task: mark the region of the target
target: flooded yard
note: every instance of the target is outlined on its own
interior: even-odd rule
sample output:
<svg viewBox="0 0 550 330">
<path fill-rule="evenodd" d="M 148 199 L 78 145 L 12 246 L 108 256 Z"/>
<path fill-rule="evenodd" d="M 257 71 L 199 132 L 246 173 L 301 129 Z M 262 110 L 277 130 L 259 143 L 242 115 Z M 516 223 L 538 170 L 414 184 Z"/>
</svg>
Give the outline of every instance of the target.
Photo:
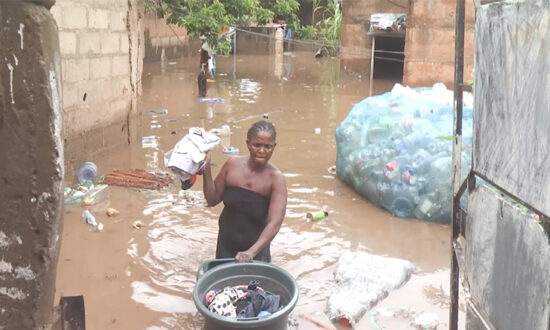
<svg viewBox="0 0 550 330">
<path fill-rule="evenodd" d="M 345 251 L 361 251 L 409 260 L 419 269 L 404 286 L 392 293 L 375 307 L 405 307 L 415 311 L 435 313 L 440 323 L 439 329 L 446 329 L 448 321 L 449 251 L 449 226 L 398 218 L 368 202 L 329 171 L 336 158 L 335 130 L 354 104 L 368 96 L 369 84 L 367 77 L 350 77 L 340 73 L 338 60 L 327 58 L 315 60 L 311 53 L 297 53 L 283 55 L 244 55 L 217 58 L 216 77 L 208 82 L 207 101 L 199 102 L 197 86 L 198 58 L 185 58 L 172 62 L 145 64 L 139 122 L 139 141 L 107 157 L 87 160 L 96 163 L 102 175 L 116 169 L 138 168 L 158 172 L 165 171 L 163 156 L 195 125 L 208 130 L 228 125 L 231 132 L 222 138 L 223 145 L 239 148 L 241 154 L 246 154 L 246 130 L 266 113 L 277 129 L 277 146 L 271 161 L 285 174 L 288 191 L 287 213 L 282 228 L 271 245 L 272 263 L 285 269 L 296 278 L 299 288 L 299 302 L 289 318 L 296 329 L 318 329 L 316 325 L 298 316 L 304 315 L 332 326 L 324 313 L 328 297 L 334 288 L 333 271 L 340 255 Z M 57 279 L 57 295 L 84 295 L 87 327 L 91 329 L 202 329 L 204 320 L 194 305 L 192 295 L 197 270 L 201 263 L 214 257 L 221 204 L 213 208 L 207 207 L 202 194 L 202 177 L 191 189 L 182 192 L 178 181 L 159 191 L 110 186 L 108 200 L 90 208 L 98 221 L 103 222 L 104 230 L 96 233 L 82 221 L 82 206 L 66 206 Z M 212 153 L 214 176 L 228 156 L 217 147 Z M 376 79 L 373 88 L 374 94 L 390 91 L 395 81 Z M 329 216 L 316 222 L 307 222 L 306 212 L 327 209 Z M 360 329 L 375 329 L 368 311 L 355 328 Z M 389 319 L 386 329 L 412 329 L 409 323 Z M 121 213 L 112 218 L 104 214 L 107 206 L 118 209 Z M 67 184 L 74 183 L 74 173 L 67 173 Z M 134 221 L 141 221 L 143 227 L 133 228 Z"/>
</svg>

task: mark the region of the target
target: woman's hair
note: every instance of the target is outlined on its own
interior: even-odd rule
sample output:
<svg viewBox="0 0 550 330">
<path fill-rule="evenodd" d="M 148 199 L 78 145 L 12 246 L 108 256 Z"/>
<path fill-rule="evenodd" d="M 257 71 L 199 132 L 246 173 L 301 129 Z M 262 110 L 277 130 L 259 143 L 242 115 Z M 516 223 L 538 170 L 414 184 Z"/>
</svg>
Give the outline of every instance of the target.
<svg viewBox="0 0 550 330">
<path fill-rule="evenodd" d="M 249 129 L 247 133 L 247 140 L 249 141 L 254 137 L 261 131 L 269 133 L 274 141 L 276 140 L 276 130 L 273 124 L 270 122 L 266 120 L 261 120 L 256 122 L 249 128 Z"/>
</svg>

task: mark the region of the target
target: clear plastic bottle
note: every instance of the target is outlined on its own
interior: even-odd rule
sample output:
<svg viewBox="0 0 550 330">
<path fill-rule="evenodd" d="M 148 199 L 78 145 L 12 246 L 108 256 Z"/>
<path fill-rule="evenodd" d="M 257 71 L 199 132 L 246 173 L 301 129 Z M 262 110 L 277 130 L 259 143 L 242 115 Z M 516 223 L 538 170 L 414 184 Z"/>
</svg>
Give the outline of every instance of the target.
<svg viewBox="0 0 550 330">
<path fill-rule="evenodd" d="M 82 216 L 86 223 L 91 225 L 95 227 L 97 227 L 98 224 L 95 218 L 91 213 L 89 210 L 84 210 L 82 214 Z"/>
<path fill-rule="evenodd" d="M 90 162 L 83 162 L 77 172 L 78 183 L 82 184 L 86 182 L 87 181 L 91 181 L 94 185 L 97 181 L 98 171 L 97 167 L 94 163 Z"/>
</svg>

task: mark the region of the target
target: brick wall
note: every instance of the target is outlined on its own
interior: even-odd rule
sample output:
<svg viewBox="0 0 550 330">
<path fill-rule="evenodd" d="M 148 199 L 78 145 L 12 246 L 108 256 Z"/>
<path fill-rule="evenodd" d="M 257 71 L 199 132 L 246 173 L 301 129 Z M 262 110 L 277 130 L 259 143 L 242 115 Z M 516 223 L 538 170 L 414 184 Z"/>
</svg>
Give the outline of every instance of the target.
<svg viewBox="0 0 550 330">
<path fill-rule="evenodd" d="M 411 86 L 430 86 L 437 82 L 444 82 L 448 88 L 452 88 L 454 80 L 454 58 L 455 0 L 395 0 L 391 2 L 384 0 L 363 1 L 359 0 L 343 0 L 342 6 L 343 12 L 341 58 L 341 66 L 343 70 L 368 75 L 370 68 L 371 37 L 367 36 L 371 13 L 407 13 L 407 28 L 405 42 L 405 61 L 403 69 L 403 84 Z M 473 60 L 474 30 L 474 10 L 472 2 L 466 1 L 465 63 L 464 74 L 464 80 L 472 78 Z"/>
<path fill-rule="evenodd" d="M 140 92 L 140 80 L 142 69 L 143 38 L 141 16 L 141 9 L 137 0 L 57 0 L 51 11 L 58 26 L 63 76 L 63 95 L 64 133 L 67 161 L 72 158 L 84 160 L 87 155 L 82 152 L 89 149 L 89 145 L 94 145 L 96 152 L 113 146 L 112 141 L 106 142 L 99 133 L 95 138 L 99 141 L 86 141 L 90 137 L 86 133 L 114 125 L 118 126 L 120 136 L 114 143 L 128 142 L 127 122 L 129 117 L 137 112 L 137 97 Z"/>
<path fill-rule="evenodd" d="M 343 0 L 342 5 L 342 12 L 343 16 L 342 23 L 341 60 L 341 68 L 345 71 L 364 74 L 368 74 L 370 67 L 370 61 L 371 37 L 367 35 L 370 23 L 370 15 L 373 13 L 383 12 L 392 13 L 408 13 L 408 2 L 404 0 L 396 0 L 391 2 L 384 0 Z"/>
<path fill-rule="evenodd" d="M 454 59 L 455 37 L 455 18 L 456 0 L 413 0 L 411 4 L 410 13 L 407 18 L 407 34 L 405 44 L 405 51 L 406 55 L 403 80 L 404 84 L 412 86 L 429 86 L 437 82 L 444 82 L 449 89 L 454 85 Z M 464 55 L 464 79 L 467 80 L 473 77 L 472 71 L 474 60 L 474 3 L 466 0 L 466 21 Z"/>
</svg>

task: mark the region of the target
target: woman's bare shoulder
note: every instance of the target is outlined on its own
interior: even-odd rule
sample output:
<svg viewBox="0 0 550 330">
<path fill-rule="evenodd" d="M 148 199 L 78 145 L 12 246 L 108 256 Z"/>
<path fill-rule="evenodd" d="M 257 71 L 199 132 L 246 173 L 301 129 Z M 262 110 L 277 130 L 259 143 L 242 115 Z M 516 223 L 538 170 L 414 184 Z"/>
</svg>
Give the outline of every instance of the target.
<svg viewBox="0 0 550 330">
<path fill-rule="evenodd" d="M 284 180 L 284 175 L 282 171 L 274 165 L 270 163 L 269 169 L 269 173 L 273 180 L 274 179 Z"/>
<path fill-rule="evenodd" d="M 245 163 L 247 157 L 246 156 L 242 156 L 236 155 L 235 156 L 231 156 L 226 162 L 227 166 L 231 167 L 236 166 L 240 166 L 244 163 Z"/>
</svg>

